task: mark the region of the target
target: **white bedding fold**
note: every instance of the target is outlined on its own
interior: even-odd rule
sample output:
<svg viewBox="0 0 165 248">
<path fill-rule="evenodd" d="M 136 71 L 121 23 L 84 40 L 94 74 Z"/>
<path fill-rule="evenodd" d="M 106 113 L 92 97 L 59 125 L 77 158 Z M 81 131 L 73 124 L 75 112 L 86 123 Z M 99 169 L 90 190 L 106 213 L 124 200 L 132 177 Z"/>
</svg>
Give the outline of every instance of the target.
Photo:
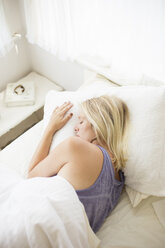
<svg viewBox="0 0 165 248">
<path fill-rule="evenodd" d="M 0 247 L 5 248 L 9 247 L 14 248 L 24 247 L 47 248 L 51 247 L 70 248 L 74 247 L 78 248 L 99 247 L 99 241 L 94 233 L 89 228 L 85 214 L 83 205 L 81 204 L 73 187 L 66 180 L 59 176 L 48 178 L 41 178 L 23 179 L 13 171 L 6 169 L 0 168 Z"/>
<path fill-rule="evenodd" d="M 165 229 L 165 200 L 164 198 L 160 200 L 153 203 L 152 204 L 156 214 L 160 222 Z"/>
</svg>

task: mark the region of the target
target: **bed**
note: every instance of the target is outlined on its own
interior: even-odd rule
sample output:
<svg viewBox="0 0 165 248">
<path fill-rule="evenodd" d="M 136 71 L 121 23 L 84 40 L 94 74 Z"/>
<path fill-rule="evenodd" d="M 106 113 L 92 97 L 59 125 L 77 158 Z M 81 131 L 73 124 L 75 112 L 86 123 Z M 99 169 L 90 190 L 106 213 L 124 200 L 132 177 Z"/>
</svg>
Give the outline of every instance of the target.
<svg viewBox="0 0 165 248">
<path fill-rule="evenodd" d="M 84 234 L 79 235 L 76 239 L 80 239 L 81 241 L 75 244 L 74 241 L 68 245 L 69 239 L 75 237 L 74 226 L 73 224 L 73 232 L 70 233 L 71 237 L 66 238 L 66 242 L 62 243 L 63 232 L 61 232 L 61 236 L 58 243 L 55 246 L 52 242 L 44 243 L 48 246 L 44 246 L 42 242 L 34 247 L 89 247 L 112 248 L 165 248 L 165 214 L 164 210 L 165 208 L 164 185 L 162 185 L 162 191 L 159 190 L 159 184 L 157 187 L 159 194 L 151 194 L 146 186 L 144 191 L 142 185 L 144 181 L 139 186 L 135 179 L 133 183 L 130 179 L 121 196 L 119 203 L 113 211 L 108 217 L 98 232 L 95 235 L 91 230 L 87 222 L 85 227 L 83 227 L 80 231 L 84 230 Z M 51 91 L 47 97 L 44 112 L 45 110 L 45 118 L 23 134 L 0 152 L 0 169 L 4 166 L 10 170 L 14 171 L 23 178 L 27 176 L 27 166 L 42 134 L 54 105 L 50 106 L 51 99 L 54 99 L 54 92 Z M 109 87 L 116 86 L 108 80 L 99 75 L 95 75 L 75 92 L 61 92 L 59 96 L 56 94 L 56 100 L 59 104 L 63 99 L 72 96 L 73 101 L 77 101 L 77 94 L 79 94 L 79 101 L 81 95 L 85 95 L 85 92 L 92 91 L 92 88 L 85 89 L 87 85 L 90 87 L 94 84 L 99 88 L 99 94 L 103 93 L 106 86 Z M 43 231 L 41 235 L 36 237 L 30 236 L 35 240 L 42 240 L 42 235 L 46 235 Z M 56 137 L 56 140 L 53 140 L 54 144 L 52 148 L 58 143 L 60 142 L 60 137 Z M 4 247 L 2 240 L 3 238 L 1 233 L 0 238 L 0 247 Z M 64 130 L 64 136 L 67 137 L 68 130 Z M 138 185 L 143 191 L 136 191 Z M 130 187 L 131 183 L 134 185 L 134 189 Z M 84 215 L 84 222 L 87 221 Z M 31 247 L 27 245 L 21 247 Z M 138 171 L 136 177 L 140 180 L 138 177 Z M 159 176 L 161 180 L 165 173 L 163 176 Z M 161 166 L 165 166 L 164 162 Z M 10 245 L 7 247 L 15 247 Z M 117 87 L 113 87 L 112 92 L 113 90 Z M 165 161 L 165 156 L 162 160 Z M 59 233 L 61 230 L 57 230 Z"/>
</svg>

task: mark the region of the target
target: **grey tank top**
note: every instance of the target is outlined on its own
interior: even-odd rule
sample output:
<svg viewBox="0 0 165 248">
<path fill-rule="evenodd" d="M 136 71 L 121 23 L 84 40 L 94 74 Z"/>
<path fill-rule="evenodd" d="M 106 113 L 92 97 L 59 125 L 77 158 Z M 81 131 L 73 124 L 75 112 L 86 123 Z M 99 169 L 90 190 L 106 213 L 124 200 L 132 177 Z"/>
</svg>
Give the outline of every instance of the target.
<svg viewBox="0 0 165 248">
<path fill-rule="evenodd" d="M 115 180 L 115 174 L 113 166 L 110 157 L 108 153 L 103 147 L 99 146 L 98 146 L 101 150 L 103 154 L 104 159 L 103 160 L 103 165 L 100 174 L 92 186 L 82 190 L 76 190 L 76 192 L 80 200 L 84 206 L 90 225 L 94 232 L 97 232 L 103 223 L 105 219 L 115 207 L 118 201 L 124 186 L 124 182 L 125 180 L 124 175 L 122 171 L 119 171 L 120 180 L 119 182 L 116 178 Z"/>
</svg>

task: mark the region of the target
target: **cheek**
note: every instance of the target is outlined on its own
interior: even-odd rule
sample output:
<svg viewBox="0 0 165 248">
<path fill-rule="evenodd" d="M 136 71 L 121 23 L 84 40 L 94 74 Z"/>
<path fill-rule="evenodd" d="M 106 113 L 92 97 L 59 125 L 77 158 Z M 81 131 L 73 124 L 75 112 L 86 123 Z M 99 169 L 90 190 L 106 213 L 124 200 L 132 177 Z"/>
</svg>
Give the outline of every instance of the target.
<svg viewBox="0 0 165 248">
<path fill-rule="evenodd" d="M 91 135 L 93 138 L 94 132 L 90 124 L 88 124 L 84 127 L 84 131 L 87 135 L 88 136 L 90 137 Z"/>
<path fill-rule="evenodd" d="M 78 128 L 79 130 L 79 134 L 83 135 L 84 137 L 89 131 L 89 129 L 87 125 L 83 124 L 78 126 L 80 127 Z"/>
<path fill-rule="evenodd" d="M 80 126 L 79 129 L 79 130 L 81 133 L 85 133 L 87 130 L 88 129 L 84 126 Z"/>
</svg>

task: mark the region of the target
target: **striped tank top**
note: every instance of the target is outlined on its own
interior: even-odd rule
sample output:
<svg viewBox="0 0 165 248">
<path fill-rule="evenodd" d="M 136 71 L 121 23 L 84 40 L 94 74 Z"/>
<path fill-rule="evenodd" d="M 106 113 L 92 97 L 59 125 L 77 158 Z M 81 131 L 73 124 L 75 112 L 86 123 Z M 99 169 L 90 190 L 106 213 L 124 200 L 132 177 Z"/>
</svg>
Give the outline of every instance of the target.
<svg viewBox="0 0 165 248">
<path fill-rule="evenodd" d="M 115 177 L 115 172 L 109 155 L 107 151 L 102 147 L 98 145 L 98 146 L 101 150 L 103 154 L 103 165 L 100 174 L 92 186 L 82 190 L 76 190 L 76 192 L 80 200 L 84 206 L 90 225 L 94 232 L 97 232 L 103 223 L 105 219 L 110 213 L 114 208 L 118 202 L 120 196 L 123 188 L 124 186 L 124 182 L 125 180 L 123 172 L 120 169 L 119 173 L 120 179 L 122 181 L 118 181 Z"/>
</svg>

